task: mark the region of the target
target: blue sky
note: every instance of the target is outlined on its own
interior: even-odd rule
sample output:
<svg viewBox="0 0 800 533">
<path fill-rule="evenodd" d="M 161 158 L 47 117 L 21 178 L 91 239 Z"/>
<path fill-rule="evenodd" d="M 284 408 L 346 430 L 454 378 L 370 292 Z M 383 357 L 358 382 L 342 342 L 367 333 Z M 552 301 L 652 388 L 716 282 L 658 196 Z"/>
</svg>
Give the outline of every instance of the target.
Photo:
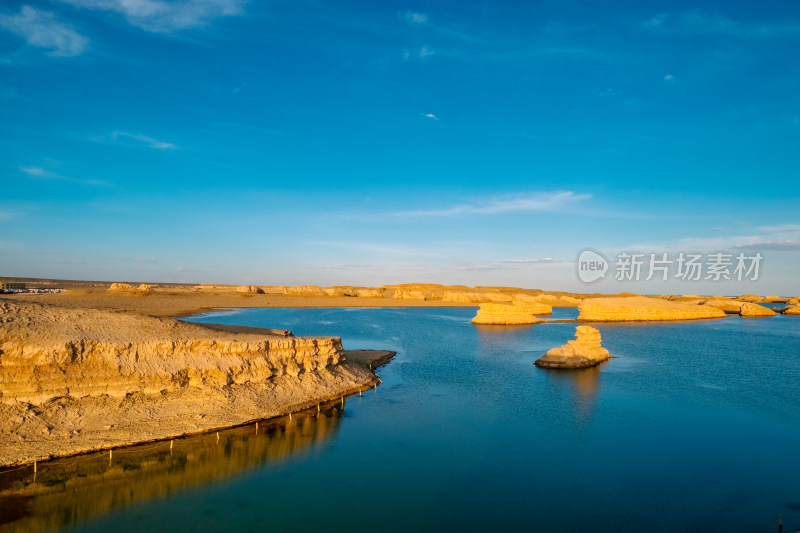
<svg viewBox="0 0 800 533">
<path fill-rule="evenodd" d="M 509 285 L 548 289 L 693 293 L 800 293 L 800 184 L 800 5 L 796 2 L 555 2 L 361 2 L 201 0 L 63 0 L 12 2 L 0 6 L 0 274 L 86 279 L 278 284 L 375 284 L 409 282 Z M 587 288 L 576 277 L 575 258 L 589 247 L 612 259 L 622 251 L 763 254 L 758 281 L 614 281 L 611 276 Z"/>
</svg>

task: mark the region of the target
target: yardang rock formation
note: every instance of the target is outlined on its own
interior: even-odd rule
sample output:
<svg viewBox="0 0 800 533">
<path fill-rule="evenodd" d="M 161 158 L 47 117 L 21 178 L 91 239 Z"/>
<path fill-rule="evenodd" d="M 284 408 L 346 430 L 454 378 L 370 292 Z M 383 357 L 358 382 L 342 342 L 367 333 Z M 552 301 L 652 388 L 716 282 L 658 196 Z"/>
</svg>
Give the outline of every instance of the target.
<svg viewBox="0 0 800 533">
<path fill-rule="evenodd" d="M 544 368 L 567 369 L 585 368 L 595 366 L 609 359 L 609 352 L 601 346 L 601 335 L 597 329 L 587 326 L 577 326 L 576 331 L 576 339 L 568 341 L 565 345 L 552 349 L 534 363 L 537 367 Z"/>
<path fill-rule="evenodd" d="M 726 317 L 724 311 L 714 307 L 673 302 L 661 299 L 637 296 L 639 297 L 609 298 L 595 298 L 585 299 L 579 306 L 580 313 L 578 319 L 582 321 L 607 322 L 634 321 L 660 321 L 705 319 Z"/>
<path fill-rule="evenodd" d="M 379 379 L 366 369 L 346 360 L 339 337 L 286 337 L 242 331 L 226 331 L 175 320 L 96 310 L 68 308 L 0 299 L 0 465 L 26 463 L 41 459 L 228 427 L 309 407 L 373 386 Z"/>
</svg>

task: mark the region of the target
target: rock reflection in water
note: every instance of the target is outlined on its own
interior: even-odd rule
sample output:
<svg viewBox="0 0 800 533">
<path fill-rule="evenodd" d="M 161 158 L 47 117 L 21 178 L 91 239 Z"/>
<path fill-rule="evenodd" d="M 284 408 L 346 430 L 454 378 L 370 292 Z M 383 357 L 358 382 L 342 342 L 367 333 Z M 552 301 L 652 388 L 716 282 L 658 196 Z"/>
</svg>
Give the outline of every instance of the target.
<svg viewBox="0 0 800 533">
<path fill-rule="evenodd" d="M 604 362 L 597 366 L 583 369 L 552 369 L 546 370 L 553 381 L 557 383 L 574 387 L 575 393 L 574 397 L 576 417 L 581 421 L 587 421 L 591 419 L 594 414 L 595 410 L 601 375 L 600 368 L 608 362 Z"/>
<path fill-rule="evenodd" d="M 144 445 L 64 459 L 39 464 L 35 476 L 32 467 L 0 472 L 0 532 L 24 533 L 45 531 L 75 524 L 118 507 L 165 496 L 186 489 L 230 477 L 267 463 L 280 461 L 329 439 L 338 431 L 344 403 L 336 402 L 307 411 L 258 423 L 228 430 L 207 434 Z"/>
</svg>

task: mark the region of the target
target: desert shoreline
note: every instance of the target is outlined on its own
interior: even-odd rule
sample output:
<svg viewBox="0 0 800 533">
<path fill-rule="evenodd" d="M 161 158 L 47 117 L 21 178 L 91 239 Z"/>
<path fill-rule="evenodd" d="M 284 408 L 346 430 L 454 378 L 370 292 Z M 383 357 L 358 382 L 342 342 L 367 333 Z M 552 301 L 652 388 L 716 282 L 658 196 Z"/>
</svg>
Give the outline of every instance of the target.
<svg viewBox="0 0 800 533">
<path fill-rule="evenodd" d="M 0 468 L 67 456 L 216 431 L 282 416 L 378 386 L 380 379 L 374 371 L 396 354 L 385 350 L 344 350 L 338 337 L 286 337 L 280 323 L 268 328 L 187 322 L 181 318 L 208 313 L 225 313 L 254 308 L 329 308 L 460 307 L 490 309 L 496 313 L 491 326 L 556 322 L 640 321 L 721 318 L 727 314 L 705 302 L 742 305 L 749 301 L 794 303 L 797 299 L 743 295 L 737 300 L 692 295 L 644 297 L 624 293 L 624 298 L 510 287 L 474 287 L 410 284 L 372 288 L 302 286 L 288 287 L 154 285 L 26 279 L 28 287 L 62 292 L 24 292 L 0 295 L 0 419 Z M 568 320 L 542 319 L 527 315 L 546 313 L 553 307 L 585 307 L 595 314 Z M 109 409 L 128 428 L 102 429 L 99 413 Z M 138 430 L 128 417 L 128 409 L 144 405 L 150 410 L 146 416 L 140 413 Z M 128 376 L 142 355 L 149 369 L 131 381 Z M 181 418 L 210 410 L 214 413 L 207 420 L 190 424 Z M 176 349 L 192 354 L 176 369 L 170 357 Z M 243 367 L 251 370 L 253 356 L 266 372 L 241 377 Z M 94 413 L 87 418 L 62 416 L 56 423 L 52 412 L 85 412 Z M 238 360 L 222 370 L 219 362 L 233 355 Z M 32 451 L 26 450 L 27 442 L 48 442 Z M 54 376 L 61 384 L 50 385 L 42 376 Z M 246 405 L 248 409 L 229 416 L 236 406 Z M 38 333 L 29 335 L 30 324 L 38 325 Z M 172 429 L 153 431 L 153 427 L 164 424 Z M 93 375 L 88 361 L 101 370 Z M 123 324 L 142 323 L 135 328 Z M 331 344 L 320 349 L 318 342 Z"/>
</svg>

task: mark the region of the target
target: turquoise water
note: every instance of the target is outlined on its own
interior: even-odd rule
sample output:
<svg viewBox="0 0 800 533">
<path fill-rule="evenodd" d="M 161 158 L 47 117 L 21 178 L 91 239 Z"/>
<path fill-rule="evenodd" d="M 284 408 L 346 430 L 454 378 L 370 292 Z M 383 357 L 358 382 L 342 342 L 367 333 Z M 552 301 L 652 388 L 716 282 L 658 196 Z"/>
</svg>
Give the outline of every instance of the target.
<svg viewBox="0 0 800 533">
<path fill-rule="evenodd" d="M 531 363 L 546 351 L 574 337 L 575 324 L 559 323 L 520 327 L 477 327 L 470 324 L 473 308 L 256 309 L 201 315 L 190 320 L 289 329 L 298 335 L 340 335 L 346 349 L 374 348 L 398 351 L 394 361 L 379 370 L 383 386 L 347 400 L 343 409 L 325 417 L 325 432 L 315 431 L 314 444 L 271 460 L 260 460 L 204 483 L 116 506 L 106 513 L 64 528 L 69 531 L 209 531 L 232 530 L 287 531 L 533 530 L 544 531 L 777 531 L 777 515 L 784 515 L 785 531 L 798 531 L 800 523 L 800 317 L 742 318 L 680 323 L 596 325 L 614 359 L 596 369 L 569 372 L 538 369 Z M 575 318 L 576 309 L 555 309 L 554 318 Z M 224 452 L 208 460 L 225 462 Z"/>
</svg>

